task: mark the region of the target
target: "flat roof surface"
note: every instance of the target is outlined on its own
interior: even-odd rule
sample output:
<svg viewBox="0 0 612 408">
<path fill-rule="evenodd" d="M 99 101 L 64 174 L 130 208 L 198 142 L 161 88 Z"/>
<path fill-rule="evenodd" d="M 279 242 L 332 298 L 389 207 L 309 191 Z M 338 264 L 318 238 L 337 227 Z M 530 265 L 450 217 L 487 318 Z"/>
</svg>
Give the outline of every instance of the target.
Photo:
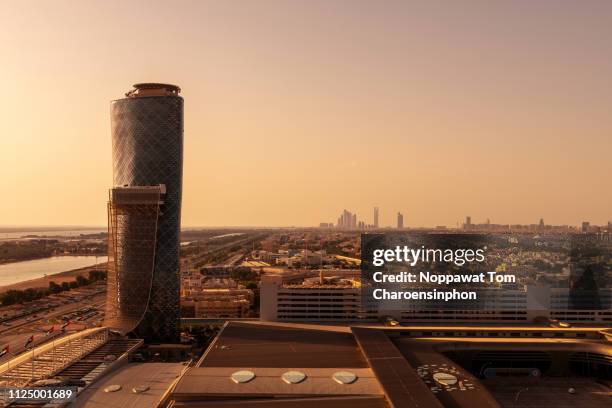
<svg viewBox="0 0 612 408">
<path fill-rule="evenodd" d="M 128 408 L 149 408 L 154 407 L 184 367 L 181 363 L 131 363 L 117 369 L 90 385 L 77 399 L 71 406 L 77 408 L 83 407 Z M 143 385 L 150 387 L 148 391 L 138 394 L 132 393 L 132 388 Z M 121 385 L 122 389 L 116 392 L 103 392 L 106 387 L 114 384 Z"/>
<path fill-rule="evenodd" d="M 350 330 L 345 327 L 323 327 L 315 325 L 265 324 L 258 322 L 227 322 L 196 367 L 189 369 L 172 392 L 175 407 L 231 407 L 318 408 L 389 408 L 379 383 L 362 354 Z M 301 383 L 287 384 L 281 378 L 282 374 L 290 370 L 303 372 L 307 376 Z M 339 371 L 350 371 L 358 377 L 352 384 L 340 384 L 333 380 L 333 374 Z M 240 370 L 248 370 L 255 373 L 255 378 L 245 383 L 237 384 L 232 381 L 231 374 Z"/>
<path fill-rule="evenodd" d="M 497 399 L 503 408 L 525 407 L 534 408 L 573 408 L 577 407 L 602 408 L 612 406 L 612 391 L 607 387 L 588 378 L 572 377 L 543 377 L 535 381 L 531 381 L 527 378 L 520 379 L 512 378 L 500 378 L 481 380 Z M 568 392 L 569 388 L 575 388 L 575 395 Z"/>
<path fill-rule="evenodd" d="M 353 328 L 353 332 L 363 352 L 380 383 L 391 406 L 395 408 L 442 408 L 443 406 L 425 384 L 417 374 L 415 369 L 409 364 L 383 331 L 360 328 Z"/>
<path fill-rule="evenodd" d="M 301 367 L 279 368 L 242 367 L 196 367 L 189 370 L 181 379 L 173 391 L 173 395 L 177 397 L 186 396 L 192 397 L 197 396 L 234 396 L 238 394 L 243 398 L 262 396 L 276 397 L 281 396 L 326 395 L 376 395 L 382 397 L 383 392 L 372 370 L 368 368 L 305 368 Z M 282 380 L 281 375 L 289 370 L 302 372 L 307 376 L 302 382 L 295 384 L 288 384 Z M 357 378 L 352 384 L 338 384 L 332 377 L 334 373 L 339 371 L 349 371 L 356 374 Z M 236 384 L 231 378 L 232 373 L 240 370 L 249 370 L 255 374 L 255 378 L 246 383 Z"/>
<path fill-rule="evenodd" d="M 432 337 L 433 338 L 403 338 L 407 341 L 411 341 L 417 343 L 428 344 L 433 347 L 439 352 L 455 350 L 465 350 L 469 349 L 480 350 L 540 350 L 544 351 L 557 350 L 567 350 L 606 354 L 610 354 L 612 348 L 609 342 L 604 340 L 557 338 L 488 338 L 490 337 L 472 338 Z"/>
<path fill-rule="evenodd" d="M 226 401 L 215 400 L 213 401 L 178 401 L 174 403 L 173 407 L 178 408 L 206 408 L 210 407 L 227 408 L 243 408 L 247 407 L 262 408 L 313 408 L 313 406 L 317 408 L 390 408 L 382 396 L 352 396 L 330 397 L 320 396 L 322 397 L 282 399 L 284 398 L 264 399 L 246 399 Z"/>
<path fill-rule="evenodd" d="M 298 323 L 248 322 L 230 321 L 224 327 L 195 368 L 189 369 L 173 391 L 174 408 L 194 408 L 201 407 L 240 408 L 244 407 L 269 408 L 436 408 L 449 407 L 454 408 L 479 407 L 486 408 L 513 407 L 514 398 L 520 387 L 483 383 L 468 371 L 442 354 L 447 348 L 470 349 L 568 349 L 595 351 L 611 346 L 603 340 L 566 338 L 464 337 L 421 337 L 401 336 L 398 331 L 411 330 L 415 327 L 390 328 L 383 326 L 345 326 Z M 550 407 L 555 394 L 569 396 L 560 404 L 555 404 L 556 408 L 579 406 L 600 407 L 604 401 L 610 401 L 610 391 L 589 380 L 576 386 L 577 394 L 569 394 L 565 383 L 557 386 L 553 378 L 550 383 L 534 391 L 533 408 Z M 335 371 L 351 371 L 359 377 L 354 384 L 344 385 L 333 382 L 332 376 Z M 307 376 L 303 382 L 291 385 L 283 382 L 280 375 L 289 370 L 301 371 Z M 256 377 L 246 383 L 236 384 L 231 379 L 231 374 L 240 370 L 254 371 Z M 463 330 L 494 331 L 511 329 L 505 326 L 476 328 L 439 326 L 436 330 Z M 444 377 L 457 380 L 449 382 L 441 381 Z M 577 329 L 551 329 L 557 331 L 573 331 Z M 573 398 L 584 395 L 584 400 Z M 516 326 L 510 330 L 522 330 Z"/>
<path fill-rule="evenodd" d="M 419 378 L 426 387 L 427 391 L 435 395 L 444 407 L 466 407 L 499 408 L 499 404 L 486 387 L 467 370 L 441 354 L 429 344 L 406 338 L 396 338 L 393 342 L 406 360 L 415 370 Z M 457 379 L 457 383 L 450 386 L 445 386 L 437 383 L 433 378 L 434 373 L 449 373 Z"/>
<path fill-rule="evenodd" d="M 199 364 L 208 367 L 257 367 L 284 368 L 291 367 L 314 368 L 368 368 L 368 364 L 363 357 L 352 334 L 348 332 L 343 332 L 320 330 L 311 330 L 300 328 L 272 325 L 252 324 L 240 322 L 228 322 Z"/>
<path fill-rule="evenodd" d="M 424 331 L 469 331 L 485 332 L 514 331 L 522 332 L 529 331 L 560 332 L 597 332 L 609 330 L 611 328 L 604 326 L 573 326 L 568 328 L 554 327 L 547 325 L 541 325 L 518 323 L 514 325 L 504 324 L 488 324 L 484 325 L 476 322 L 472 324 L 465 323 L 457 324 L 440 323 L 436 325 L 431 323 L 417 324 L 408 324 L 391 327 L 378 323 L 374 323 L 354 324 L 353 327 L 364 327 L 376 329 L 382 329 L 386 331 Z"/>
</svg>

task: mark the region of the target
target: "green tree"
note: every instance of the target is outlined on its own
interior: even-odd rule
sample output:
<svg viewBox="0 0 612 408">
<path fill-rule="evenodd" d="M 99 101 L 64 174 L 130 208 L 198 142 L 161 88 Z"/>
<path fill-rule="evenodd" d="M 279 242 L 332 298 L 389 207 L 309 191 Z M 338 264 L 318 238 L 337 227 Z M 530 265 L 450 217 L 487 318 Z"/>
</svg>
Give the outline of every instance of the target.
<svg viewBox="0 0 612 408">
<path fill-rule="evenodd" d="M 49 288 L 50 292 L 55 294 L 61 292 L 62 290 L 61 286 L 56 283 L 57 282 L 51 281 L 49 283 Z"/>
<path fill-rule="evenodd" d="M 76 280 L 77 286 L 84 286 L 88 284 L 89 283 L 88 279 L 83 276 L 80 275 L 76 277 Z"/>
<path fill-rule="evenodd" d="M 21 291 L 17 290 L 10 290 L 2 294 L 2 298 L 1 301 L 4 306 L 15 304 L 21 302 L 23 296 Z"/>
</svg>

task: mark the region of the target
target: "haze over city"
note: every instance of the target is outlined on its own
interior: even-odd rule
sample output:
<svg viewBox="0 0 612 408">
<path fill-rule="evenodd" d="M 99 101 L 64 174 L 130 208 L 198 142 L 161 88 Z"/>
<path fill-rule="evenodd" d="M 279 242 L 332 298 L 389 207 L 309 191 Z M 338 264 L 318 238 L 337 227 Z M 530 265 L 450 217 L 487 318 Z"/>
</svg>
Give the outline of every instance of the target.
<svg viewBox="0 0 612 408">
<path fill-rule="evenodd" d="M 394 225 L 397 211 L 403 212 L 405 226 L 455 225 L 470 214 L 476 222 L 537 223 L 541 216 L 550 224 L 608 223 L 612 201 L 609 178 L 612 171 L 609 108 L 612 104 L 609 73 L 612 68 L 612 4 L 608 2 L 501 3 L 479 2 L 468 8 L 456 2 L 416 3 L 387 1 L 382 5 L 363 1 L 311 2 L 132 2 L 128 4 L 89 1 L 1 2 L 0 76 L 4 77 L 0 127 L 0 188 L 5 197 L 0 203 L 0 225 L 106 225 L 108 188 L 112 183 L 109 102 L 120 97 L 135 82 L 159 81 L 180 84 L 185 102 L 185 147 L 182 226 L 311 226 L 334 221 L 344 207 L 371 223 L 373 206 L 380 207 L 381 226 Z"/>
</svg>

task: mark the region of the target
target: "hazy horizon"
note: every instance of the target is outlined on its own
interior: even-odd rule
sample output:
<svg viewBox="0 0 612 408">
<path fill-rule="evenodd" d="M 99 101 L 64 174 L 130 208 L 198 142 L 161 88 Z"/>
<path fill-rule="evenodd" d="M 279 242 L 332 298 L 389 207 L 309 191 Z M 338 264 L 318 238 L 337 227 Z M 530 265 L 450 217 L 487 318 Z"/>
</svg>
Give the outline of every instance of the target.
<svg viewBox="0 0 612 408">
<path fill-rule="evenodd" d="M 107 225 L 72 225 L 52 224 L 30 225 L 23 224 L 21 225 L 0 225 L 0 231 L 14 229 L 19 231 L 23 231 L 35 229 L 50 230 L 86 230 L 107 229 Z M 320 228 L 319 225 L 301 225 L 295 224 L 293 225 L 181 225 L 181 230 L 194 229 L 214 229 L 269 228 L 273 229 L 278 228 Z M 404 228 L 410 229 L 429 228 L 434 228 L 438 226 L 444 226 L 450 228 L 462 227 L 464 220 L 454 225 L 437 224 L 429 225 L 404 225 Z M 488 220 L 491 224 L 504 225 L 537 225 L 539 220 L 532 222 L 523 224 L 519 223 L 501 223 L 495 222 L 489 219 L 480 220 L 472 218 L 472 224 L 485 224 Z M 554 224 L 546 223 L 546 225 L 567 226 L 581 228 L 581 222 L 574 224 Z M 396 224 L 388 224 L 380 225 L 379 229 L 392 228 L 396 228 Z M 590 222 L 590 225 L 606 226 L 608 222 L 599 224 Z M 338 231 L 344 231 L 347 229 L 341 229 Z M 590 221 L 586 219 L 582 221 Z"/>
<path fill-rule="evenodd" d="M 584 220 L 601 226 L 612 219 L 611 159 L 612 129 L 609 112 L 612 100 L 612 1 L 511 2 L 442 2 L 294 1 L 244 2 L 207 1 L 147 2 L 58 1 L 42 2 L 0 2 L 3 96 L 0 100 L 0 153 L 0 192 L 0 225 L 21 226 L 65 225 L 106 226 L 106 201 L 112 180 L 109 104 L 140 81 L 178 83 L 185 99 L 185 145 L 182 228 L 249 226 L 316 226 L 321 222 L 335 222 L 344 208 L 356 213 L 359 219 L 372 224 L 374 206 L 380 207 L 381 226 L 394 225 L 397 212 L 403 212 L 405 226 L 455 226 L 469 215 L 474 223 L 535 224 L 542 216 L 547 224 L 577 226 Z"/>
</svg>

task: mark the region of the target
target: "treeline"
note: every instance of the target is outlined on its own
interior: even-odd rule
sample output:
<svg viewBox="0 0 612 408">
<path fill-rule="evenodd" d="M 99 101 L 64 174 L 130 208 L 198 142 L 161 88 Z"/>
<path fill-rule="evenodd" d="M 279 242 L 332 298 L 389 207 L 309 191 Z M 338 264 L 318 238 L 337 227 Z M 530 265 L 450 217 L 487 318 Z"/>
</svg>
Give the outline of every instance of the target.
<svg viewBox="0 0 612 408">
<path fill-rule="evenodd" d="M 88 277 L 78 275 L 74 281 L 66 282 L 59 284 L 53 281 L 49 282 L 49 287 L 36 289 L 30 288 L 23 290 L 9 290 L 1 294 L 0 295 L 0 303 L 5 306 L 27 302 L 43 298 L 51 294 L 55 294 L 91 284 L 106 279 L 106 271 L 96 270 L 89 271 Z"/>
<path fill-rule="evenodd" d="M 259 275 L 250 268 L 237 267 L 230 271 L 230 278 L 240 283 L 245 283 L 251 281 L 255 281 Z"/>
<path fill-rule="evenodd" d="M 75 255 L 102 255 L 107 253 L 107 246 L 105 242 L 76 241 L 61 241 L 53 239 L 33 239 L 29 240 L 11 241 L 0 243 L 0 264 L 14 262 L 51 257 L 57 254 L 62 255 L 66 254 Z"/>
<path fill-rule="evenodd" d="M 5 263 L 10 262 L 27 260 L 48 257 L 52 256 L 53 254 L 56 242 L 37 241 L 35 242 L 7 242 L 0 244 L 0 263 Z"/>
</svg>

